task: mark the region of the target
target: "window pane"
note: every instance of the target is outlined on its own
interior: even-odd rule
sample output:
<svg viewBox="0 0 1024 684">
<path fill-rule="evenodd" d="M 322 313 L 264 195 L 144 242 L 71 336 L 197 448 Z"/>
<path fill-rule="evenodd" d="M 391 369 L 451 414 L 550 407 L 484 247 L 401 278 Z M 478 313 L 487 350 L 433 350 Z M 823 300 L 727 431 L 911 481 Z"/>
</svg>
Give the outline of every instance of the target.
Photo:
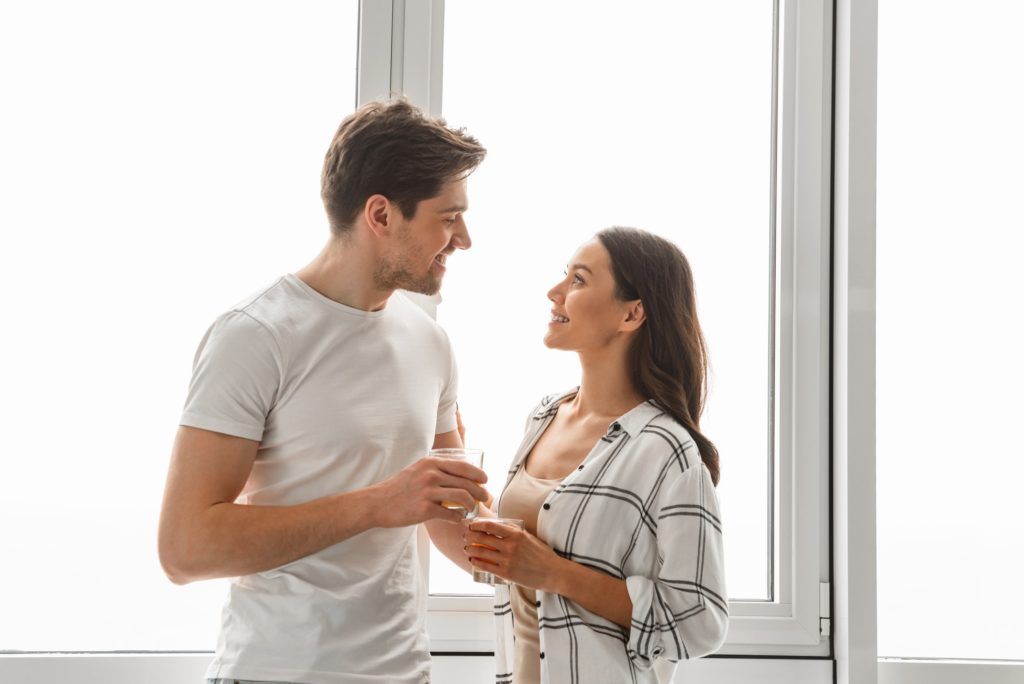
<svg viewBox="0 0 1024 684">
<path fill-rule="evenodd" d="M 713 364 L 712 391 L 702 429 L 720 449 L 729 591 L 732 598 L 768 598 L 767 400 L 769 385 L 769 238 L 772 3 L 552 3 L 542 2 L 490 3 L 446 1 L 444 114 L 452 124 L 467 126 L 489 149 L 489 158 L 470 181 L 472 251 L 450 263 L 439 318 L 452 337 L 460 363 L 460 401 L 471 445 L 485 449 L 492 491 L 500 491 L 528 412 L 544 394 L 576 386 L 580 374 L 575 356 L 548 350 L 541 344 L 551 309 L 545 293 L 558 280 L 571 253 L 596 231 L 614 224 L 642 227 L 674 240 L 688 256 L 695 272 L 700 310 Z M 430 587 L 434 593 L 480 591 L 459 571 L 435 555 Z"/>
<path fill-rule="evenodd" d="M 877 392 L 879 656 L 1024 660 L 1024 604 L 1020 591 L 1024 554 L 1024 523 L 1019 492 L 1024 476 L 1024 453 L 1017 428 L 1024 412 L 1020 389 L 1024 382 L 1021 254 L 1024 250 L 1024 220 L 1020 211 L 1024 149 L 1024 91 L 1020 88 L 1024 64 L 1024 45 L 1019 38 L 1024 6 L 1012 1 L 984 0 L 971 4 L 904 0 L 885 4 L 879 17 Z"/>
<path fill-rule="evenodd" d="M 324 152 L 339 121 L 354 108 L 358 2 L 333 0 L 292 4 L 241 2 L 43 2 L 6 5 L 0 27 L 0 121 L 3 247 L 0 251 L 0 278 L 8 327 L 0 342 L 5 365 L 2 399 L 5 419 L 0 504 L 5 553 L 0 586 L 0 650 L 211 650 L 227 585 L 211 581 L 175 588 L 163 575 L 156 555 L 156 529 L 166 467 L 197 344 L 214 317 L 263 283 L 300 266 L 320 248 L 328 233 L 319 197 L 319 173 Z"/>
</svg>

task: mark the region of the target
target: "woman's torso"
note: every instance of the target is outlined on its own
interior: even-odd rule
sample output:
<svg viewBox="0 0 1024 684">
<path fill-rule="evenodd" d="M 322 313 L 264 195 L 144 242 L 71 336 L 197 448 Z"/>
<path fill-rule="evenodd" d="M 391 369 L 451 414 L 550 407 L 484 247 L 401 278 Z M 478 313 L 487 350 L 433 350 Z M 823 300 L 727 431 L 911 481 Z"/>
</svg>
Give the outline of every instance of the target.
<svg viewBox="0 0 1024 684">
<path fill-rule="evenodd" d="M 501 497 L 498 514 L 502 517 L 524 520 L 524 527 L 530 533 L 547 542 L 537 530 L 538 514 L 545 500 L 566 476 L 577 469 L 607 430 L 607 422 L 591 421 L 585 424 L 573 424 L 567 417 L 567 403 L 559 406 L 559 413 L 541 436 L 505 489 Z M 510 585 L 510 606 L 514 617 L 515 659 L 513 684 L 540 684 L 540 651 L 536 591 L 517 585 Z"/>
</svg>

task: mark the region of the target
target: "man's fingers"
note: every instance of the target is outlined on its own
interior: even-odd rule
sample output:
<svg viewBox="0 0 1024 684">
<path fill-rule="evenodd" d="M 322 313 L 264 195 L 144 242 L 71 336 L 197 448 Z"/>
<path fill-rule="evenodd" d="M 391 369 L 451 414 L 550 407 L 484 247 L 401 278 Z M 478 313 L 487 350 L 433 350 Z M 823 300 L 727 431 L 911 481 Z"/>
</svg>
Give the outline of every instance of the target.
<svg viewBox="0 0 1024 684">
<path fill-rule="evenodd" d="M 462 488 L 466 491 L 473 497 L 474 501 L 485 502 L 489 500 L 489 494 L 487 490 L 474 482 L 466 480 L 459 480 L 456 485 Z"/>
<path fill-rule="evenodd" d="M 428 515 L 427 520 L 439 520 L 455 524 L 464 525 L 466 521 L 465 518 L 465 513 L 461 508 L 451 509 L 447 508 L 439 502 L 435 502 L 435 504 Z"/>
<path fill-rule="evenodd" d="M 489 498 L 489 494 L 486 489 L 475 482 L 464 478 L 448 475 L 441 479 L 438 485 L 448 488 L 457 488 L 465 491 L 473 498 L 475 507 L 475 502 L 479 501 L 486 502 Z"/>
<path fill-rule="evenodd" d="M 435 457 L 428 457 L 438 469 L 447 474 L 473 481 L 479 483 L 486 483 L 488 478 L 485 472 L 481 469 L 467 462 L 456 459 L 450 459 Z"/>
<path fill-rule="evenodd" d="M 439 487 L 435 498 L 439 499 L 440 503 L 447 508 L 451 508 L 454 506 L 461 506 L 467 511 L 472 511 L 477 505 L 476 500 L 468 493 L 463 488 Z"/>
</svg>

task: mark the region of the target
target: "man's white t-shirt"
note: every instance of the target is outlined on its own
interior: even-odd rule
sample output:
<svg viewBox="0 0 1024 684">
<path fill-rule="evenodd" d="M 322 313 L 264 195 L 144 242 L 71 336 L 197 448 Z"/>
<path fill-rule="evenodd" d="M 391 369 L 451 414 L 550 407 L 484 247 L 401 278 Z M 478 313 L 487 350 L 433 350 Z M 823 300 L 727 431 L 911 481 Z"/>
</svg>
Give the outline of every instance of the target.
<svg viewBox="0 0 1024 684">
<path fill-rule="evenodd" d="M 238 503 L 276 506 L 291 505 L 379 483 L 425 455 L 436 435 L 456 430 L 457 372 L 447 335 L 426 313 L 399 293 L 391 297 L 383 311 L 365 312 L 326 298 L 291 274 L 217 318 L 199 346 L 181 424 L 259 441 L 259 452 Z M 207 677 L 328 684 L 420 684 L 429 681 L 430 657 L 425 629 L 428 540 L 422 525 L 392 529 L 373 529 L 276 569 L 232 579 L 215 656 Z"/>
</svg>

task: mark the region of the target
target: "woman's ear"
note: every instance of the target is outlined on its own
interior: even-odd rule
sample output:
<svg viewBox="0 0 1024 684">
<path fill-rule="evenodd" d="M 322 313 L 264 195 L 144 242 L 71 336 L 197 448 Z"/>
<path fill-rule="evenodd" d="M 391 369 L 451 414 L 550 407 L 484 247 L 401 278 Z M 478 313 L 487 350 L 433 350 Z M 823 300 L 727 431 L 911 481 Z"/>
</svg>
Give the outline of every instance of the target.
<svg viewBox="0 0 1024 684">
<path fill-rule="evenodd" d="M 631 332 L 640 328 L 645 321 L 645 317 L 644 308 L 641 300 L 636 300 L 630 304 L 625 318 L 623 322 L 620 326 L 620 331 Z"/>
<path fill-rule="evenodd" d="M 392 225 L 390 221 L 392 209 L 391 203 L 382 195 L 376 194 L 368 198 L 365 205 L 363 214 L 365 222 L 371 231 L 378 237 L 386 237 L 390 235 Z"/>
</svg>

